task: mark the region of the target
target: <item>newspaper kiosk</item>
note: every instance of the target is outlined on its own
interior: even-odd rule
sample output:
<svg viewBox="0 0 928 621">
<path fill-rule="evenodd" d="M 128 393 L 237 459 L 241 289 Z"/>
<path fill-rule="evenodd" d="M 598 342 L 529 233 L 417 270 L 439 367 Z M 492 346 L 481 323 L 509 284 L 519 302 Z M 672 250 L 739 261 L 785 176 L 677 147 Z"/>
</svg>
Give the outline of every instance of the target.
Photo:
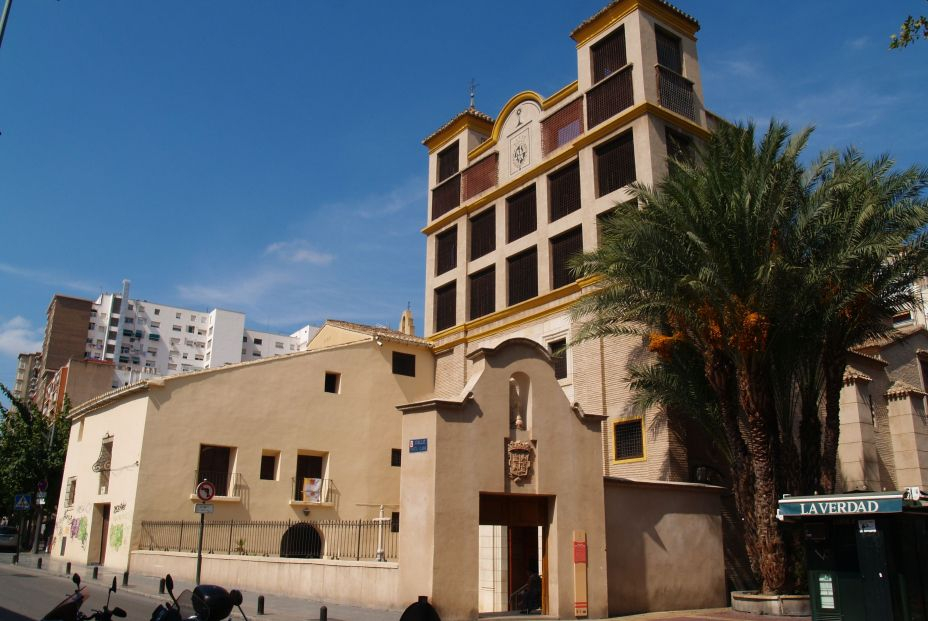
<svg viewBox="0 0 928 621">
<path fill-rule="evenodd" d="M 785 496 L 779 501 L 778 520 L 799 523 L 803 531 L 813 621 L 905 621 L 928 620 L 928 502 L 921 500 L 918 488 L 910 488 L 904 492 L 870 492 L 798 497 Z"/>
</svg>

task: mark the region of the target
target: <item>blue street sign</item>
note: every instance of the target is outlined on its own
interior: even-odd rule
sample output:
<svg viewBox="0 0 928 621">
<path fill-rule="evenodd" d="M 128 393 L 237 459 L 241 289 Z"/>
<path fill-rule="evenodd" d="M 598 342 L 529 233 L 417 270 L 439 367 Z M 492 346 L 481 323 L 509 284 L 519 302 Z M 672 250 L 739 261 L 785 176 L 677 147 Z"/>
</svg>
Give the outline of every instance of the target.
<svg viewBox="0 0 928 621">
<path fill-rule="evenodd" d="M 426 437 L 421 439 L 414 439 L 410 440 L 409 445 L 409 452 L 412 453 L 423 452 L 427 452 L 427 441 Z"/>
<path fill-rule="evenodd" d="M 30 510 L 31 506 L 32 495 L 28 493 L 23 494 L 18 494 L 14 495 L 14 511 L 26 511 Z"/>
</svg>

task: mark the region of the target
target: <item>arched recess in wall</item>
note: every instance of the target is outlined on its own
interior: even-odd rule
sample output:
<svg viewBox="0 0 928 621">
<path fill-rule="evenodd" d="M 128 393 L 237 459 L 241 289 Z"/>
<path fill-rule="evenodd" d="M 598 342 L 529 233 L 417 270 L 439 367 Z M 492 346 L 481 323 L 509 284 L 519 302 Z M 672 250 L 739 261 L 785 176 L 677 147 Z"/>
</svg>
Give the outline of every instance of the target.
<svg viewBox="0 0 928 621">
<path fill-rule="evenodd" d="M 509 380 L 509 394 L 510 428 L 517 429 L 527 429 L 531 428 L 531 423 L 532 401 L 530 379 L 525 373 L 517 372 L 512 374 Z"/>
<path fill-rule="evenodd" d="M 311 524 L 303 522 L 294 524 L 286 530 L 281 539 L 280 552 L 280 557 L 299 558 L 322 558 L 322 538 L 318 530 Z"/>
</svg>

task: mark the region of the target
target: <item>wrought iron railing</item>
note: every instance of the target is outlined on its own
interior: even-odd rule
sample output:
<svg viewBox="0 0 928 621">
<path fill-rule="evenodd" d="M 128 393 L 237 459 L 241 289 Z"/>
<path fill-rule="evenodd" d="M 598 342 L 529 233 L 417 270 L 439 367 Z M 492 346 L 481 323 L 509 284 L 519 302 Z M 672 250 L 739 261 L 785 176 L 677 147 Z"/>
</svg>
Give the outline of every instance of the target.
<svg viewBox="0 0 928 621">
<path fill-rule="evenodd" d="M 376 560 L 380 557 L 391 562 L 398 559 L 398 528 L 392 528 L 390 521 L 380 522 L 373 520 L 280 521 L 212 521 L 208 519 L 204 524 L 203 551 L 208 554 L 235 554 L 272 557 L 340 559 L 345 560 Z M 199 521 L 142 521 L 139 548 L 145 550 L 192 552 L 197 551 Z"/>
<path fill-rule="evenodd" d="M 629 64 L 605 78 L 587 92 L 587 127 L 592 128 L 633 105 L 634 99 L 632 80 L 632 65 Z"/>
<path fill-rule="evenodd" d="M 241 478 L 240 473 L 221 471 L 196 470 L 192 493 L 195 493 L 196 488 L 204 479 L 215 485 L 216 491 L 215 495 L 221 497 L 236 497 L 241 496 L 240 490 L 241 484 Z"/>
<path fill-rule="evenodd" d="M 693 82 L 671 70 L 660 65 L 656 66 L 659 100 L 661 106 L 688 118 L 696 121 L 695 99 L 693 87 Z"/>
<path fill-rule="evenodd" d="M 460 205 L 461 197 L 461 175 L 459 173 L 446 180 L 432 190 L 432 219 L 436 219 Z"/>
<path fill-rule="evenodd" d="M 294 501 L 318 504 L 334 502 L 334 486 L 330 479 L 299 477 L 291 478 L 291 484 L 293 493 L 292 497 Z"/>
</svg>

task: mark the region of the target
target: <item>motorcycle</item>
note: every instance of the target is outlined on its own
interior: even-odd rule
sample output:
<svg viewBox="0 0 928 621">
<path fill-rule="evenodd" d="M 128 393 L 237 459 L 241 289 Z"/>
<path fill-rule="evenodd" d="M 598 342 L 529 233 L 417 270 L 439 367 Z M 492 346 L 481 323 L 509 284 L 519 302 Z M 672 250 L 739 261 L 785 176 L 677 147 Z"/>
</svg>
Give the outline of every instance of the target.
<svg viewBox="0 0 928 621">
<path fill-rule="evenodd" d="M 192 590 L 186 589 L 176 598 L 173 592 L 173 579 L 169 573 L 165 578 L 165 588 L 173 601 L 158 606 L 152 614 L 151 621 L 221 621 L 229 617 L 233 607 L 237 607 L 244 620 L 249 621 L 241 608 L 243 600 L 241 592 L 235 589 L 229 591 L 217 585 L 199 585 Z"/>
<path fill-rule="evenodd" d="M 72 581 L 75 585 L 75 592 L 68 596 L 51 611 L 42 617 L 42 621 L 83 621 L 92 619 L 98 621 L 112 621 L 113 617 L 126 618 L 126 612 L 118 606 L 112 609 L 109 608 L 111 594 L 117 592 L 115 576 L 108 591 L 106 602 L 101 610 L 92 610 L 90 615 L 85 615 L 80 609 L 81 605 L 89 598 L 86 587 L 82 587 L 80 577 L 76 572 L 72 577 Z"/>
</svg>

